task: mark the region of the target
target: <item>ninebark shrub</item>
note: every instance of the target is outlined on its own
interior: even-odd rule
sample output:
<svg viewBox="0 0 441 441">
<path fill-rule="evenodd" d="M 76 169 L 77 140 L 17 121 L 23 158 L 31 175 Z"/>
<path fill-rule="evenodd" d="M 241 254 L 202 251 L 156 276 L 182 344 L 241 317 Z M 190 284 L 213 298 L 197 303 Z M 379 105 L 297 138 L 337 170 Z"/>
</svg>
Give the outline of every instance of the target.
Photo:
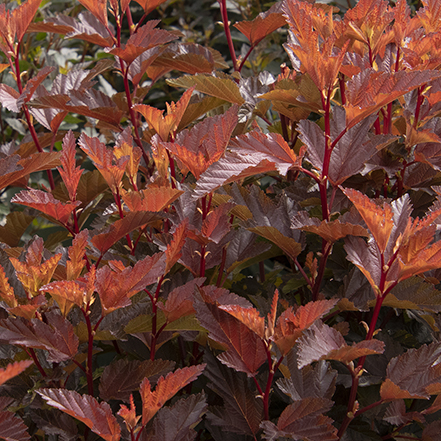
<svg viewBox="0 0 441 441">
<path fill-rule="evenodd" d="M 80 0 L 70 3 L 30 0 L 0 5 L 1 113 L 0 182 L 3 218 L 0 228 L 0 439 L 25 441 L 30 439 L 163 441 L 182 440 L 338 440 L 439 439 L 441 402 L 441 244 L 438 231 L 441 220 L 441 11 L 438 0 L 424 0 L 416 12 L 405 1 L 361 0 L 352 9 L 296 0 L 283 0 L 262 11 L 259 4 L 218 0 L 218 10 L 201 1 L 201 16 L 221 20 L 202 26 L 187 3 L 158 0 Z"/>
</svg>

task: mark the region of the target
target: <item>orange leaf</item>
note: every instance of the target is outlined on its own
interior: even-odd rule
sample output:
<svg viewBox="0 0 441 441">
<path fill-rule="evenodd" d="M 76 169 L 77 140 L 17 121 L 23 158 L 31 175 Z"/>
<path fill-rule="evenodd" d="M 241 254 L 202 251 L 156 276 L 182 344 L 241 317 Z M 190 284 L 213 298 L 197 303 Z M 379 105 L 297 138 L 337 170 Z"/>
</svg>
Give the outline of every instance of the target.
<svg viewBox="0 0 441 441">
<path fill-rule="evenodd" d="M 172 241 L 168 244 L 165 252 L 166 256 L 166 268 L 165 273 L 168 273 L 173 266 L 179 259 L 181 256 L 181 251 L 187 237 L 188 223 L 188 218 L 185 218 L 176 228 L 174 232 Z"/>
<path fill-rule="evenodd" d="M 28 206 L 36 209 L 62 223 L 62 224 L 66 224 L 70 217 L 72 212 L 81 204 L 81 201 L 77 201 L 70 203 L 63 204 L 62 202 L 56 199 L 51 194 L 40 190 L 32 189 L 30 190 L 25 190 L 14 196 L 11 200 L 12 202 Z"/>
<path fill-rule="evenodd" d="M 107 17 L 107 0 L 78 0 L 81 4 L 89 10 L 103 25 L 107 26 L 108 22 Z"/>
<path fill-rule="evenodd" d="M 144 10 L 145 14 L 147 14 L 154 10 L 155 8 L 165 2 L 167 0 L 135 0 L 137 3 L 141 5 Z"/>
<path fill-rule="evenodd" d="M 140 211 L 161 212 L 182 195 L 184 192 L 180 190 L 169 187 L 148 187 L 148 188 L 135 192 L 136 191 L 128 192 L 124 190 L 121 191 L 122 199 L 129 209 L 131 211 Z"/>
<path fill-rule="evenodd" d="M 134 404 L 133 396 L 131 393 L 130 398 L 130 409 L 129 409 L 124 405 L 120 405 L 120 409 L 117 414 L 123 418 L 126 424 L 129 431 L 130 431 L 135 428 L 141 416 L 136 416 L 136 408 Z"/>
<path fill-rule="evenodd" d="M 142 414 L 142 424 L 144 425 L 149 422 L 161 407 L 181 389 L 191 382 L 195 380 L 205 368 L 206 364 L 202 364 L 183 368 L 170 373 L 165 377 L 160 377 L 157 383 L 154 391 L 151 391 L 151 384 L 146 377 L 140 386 L 140 391 L 142 402 L 143 411 Z"/>
<path fill-rule="evenodd" d="M 10 286 L 8 278 L 7 278 L 3 267 L 0 264 L 0 298 L 10 307 L 16 307 L 18 304 L 17 300 L 16 300 L 13 287 Z"/>
<path fill-rule="evenodd" d="M 359 212 L 373 236 L 382 254 L 385 250 L 394 225 L 393 220 L 393 213 L 390 205 L 385 203 L 382 208 L 373 201 L 358 191 L 351 189 L 344 189 L 343 191 L 347 197 L 351 200 Z"/>
<path fill-rule="evenodd" d="M 65 136 L 63 140 L 61 161 L 62 167 L 57 167 L 58 170 L 68 191 L 71 201 L 75 201 L 78 184 L 81 177 L 82 171 L 81 167 L 76 167 L 75 152 L 76 154 L 76 141 L 73 132 L 70 130 Z"/>
<path fill-rule="evenodd" d="M 18 375 L 30 366 L 33 362 L 32 360 L 24 360 L 18 362 L 12 363 L 7 365 L 5 369 L 0 369 L 0 385 L 4 384 L 6 382 L 14 377 Z"/>
<path fill-rule="evenodd" d="M 72 244 L 69 248 L 68 253 L 69 259 L 66 264 L 67 280 L 73 280 L 77 279 L 80 275 L 82 270 L 86 264 L 85 255 L 85 251 L 89 237 L 88 230 L 86 229 L 77 234 L 73 240 Z"/>
<path fill-rule="evenodd" d="M 75 305 L 83 308 L 86 293 L 84 288 L 74 281 L 62 280 L 64 281 L 56 281 L 43 286 L 40 291 L 48 292 L 53 299 L 58 303 L 63 316 L 67 316 L 67 315 L 71 308 Z"/>
<path fill-rule="evenodd" d="M 259 311 L 253 308 L 244 308 L 237 305 L 220 305 L 219 308 L 224 311 L 225 311 L 234 317 L 242 323 L 249 329 L 258 335 L 260 338 L 264 338 L 265 323 L 265 319 L 259 315 Z"/>
<path fill-rule="evenodd" d="M 307 225 L 300 228 L 301 230 L 317 234 L 324 239 L 329 242 L 334 242 L 340 239 L 349 235 L 369 237 L 368 233 L 365 228 L 359 225 L 355 225 L 347 223 L 341 223 L 338 219 L 334 221 L 323 221 L 318 225 Z"/>
<path fill-rule="evenodd" d="M 166 102 L 167 112 L 165 116 L 163 116 L 163 111 L 147 105 L 136 105 L 132 108 L 143 115 L 147 122 L 156 132 L 162 141 L 167 141 L 170 134 L 176 131 L 187 107 L 194 89 L 193 87 L 183 93 L 180 99 L 175 105 L 174 101 L 170 104 Z"/>
<path fill-rule="evenodd" d="M 105 402 L 98 403 L 96 399 L 89 395 L 81 395 L 75 391 L 64 389 L 39 389 L 37 391 L 49 405 L 54 407 L 75 418 L 82 422 L 87 426 L 95 433 L 102 437 L 105 441 L 119 441 L 121 429 L 109 405 Z"/>
<path fill-rule="evenodd" d="M 154 213 L 141 211 L 142 212 L 130 212 L 126 214 L 124 218 L 116 221 L 110 226 L 107 232 L 96 235 L 91 239 L 92 244 L 99 250 L 102 255 L 119 240 L 134 230 L 159 219 L 160 217 Z"/>
<path fill-rule="evenodd" d="M 240 31 L 250 42 L 253 47 L 265 37 L 286 24 L 286 20 L 281 12 L 281 3 L 277 3 L 267 11 L 259 14 L 253 21 L 244 21 L 234 24 L 234 27 Z"/>
<path fill-rule="evenodd" d="M 11 257 L 10 260 L 16 271 L 16 275 L 27 292 L 34 297 L 38 295 L 41 287 L 49 283 L 62 256 L 61 254 L 58 254 L 41 263 L 43 240 L 40 238 L 36 238 L 32 243 L 28 250 L 27 255 L 26 262 L 20 262 L 18 259 Z"/>
</svg>

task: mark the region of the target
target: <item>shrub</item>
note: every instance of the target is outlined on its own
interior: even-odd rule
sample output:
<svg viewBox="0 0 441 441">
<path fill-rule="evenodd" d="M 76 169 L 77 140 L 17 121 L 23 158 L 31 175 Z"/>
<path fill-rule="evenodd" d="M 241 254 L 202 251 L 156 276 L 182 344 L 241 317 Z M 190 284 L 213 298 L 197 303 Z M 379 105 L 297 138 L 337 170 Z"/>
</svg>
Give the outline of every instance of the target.
<svg viewBox="0 0 441 441">
<path fill-rule="evenodd" d="M 405 1 L 361 0 L 352 8 L 292 0 L 276 3 L 264 11 L 252 3 L 219 1 L 217 10 L 205 1 L 191 3 L 156 0 L 80 0 L 73 5 L 62 1 L 29 0 L 0 5 L 0 48 L 2 52 L 0 181 L 4 220 L 0 228 L 0 360 L 0 437 L 7 440 L 52 439 L 127 439 L 132 441 L 288 439 L 316 441 L 338 440 L 439 439 L 441 400 L 441 299 L 440 182 L 441 11 L 438 0 L 425 0 L 414 13 Z"/>
</svg>

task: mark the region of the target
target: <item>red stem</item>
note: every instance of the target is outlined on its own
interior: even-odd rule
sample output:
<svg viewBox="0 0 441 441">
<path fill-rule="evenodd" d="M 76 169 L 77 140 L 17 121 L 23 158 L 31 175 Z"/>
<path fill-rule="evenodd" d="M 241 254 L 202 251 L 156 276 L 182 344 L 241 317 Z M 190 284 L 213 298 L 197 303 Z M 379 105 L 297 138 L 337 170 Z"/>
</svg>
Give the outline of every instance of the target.
<svg viewBox="0 0 441 441">
<path fill-rule="evenodd" d="M 43 377 L 47 378 L 47 375 L 40 363 L 37 357 L 33 348 L 29 348 L 29 349 L 24 348 L 24 349 L 30 356 L 33 360 L 40 373 Z"/>
<path fill-rule="evenodd" d="M 117 205 L 120 218 L 122 219 L 124 218 L 124 214 L 122 208 L 121 200 L 119 192 L 119 187 L 116 187 L 116 193 L 113 193 L 114 198 L 116 205 Z M 126 234 L 126 238 L 130 251 L 133 252 L 133 244 L 132 242 L 129 234 Z"/>
<path fill-rule="evenodd" d="M 241 71 L 246 61 L 255 47 L 261 40 L 260 40 L 251 45 L 251 46 L 244 57 L 241 61 L 241 62 L 237 70 L 239 71 L 237 72 L 241 72 Z"/>
<path fill-rule="evenodd" d="M 226 0 L 218 0 L 220 7 L 224 29 L 228 45 L 231 58 L 233 63 L 233 67 L 235 71 L 239 71 L 239 69 L 237 65 L 237 61 L 233 43 L 230 31 L 229 24 L 228 15 L 226 5 Z"/>
<path fill-rule="evenodd" d="M 86 374 L 88 389 L 88 394 L 93 396 L 93 372 L 92 368 L 93 356 L 93 347 L 94 333 L 90 319 L 90 315 L 89 304 L 85 310 L 81 309 L 85 318 L 88 334 L 88 346 L 87 363 Z"/>
<path fill-rule="evenodd" d="M 158 282 L 157 288 L 154 297 L 147 291 L 151 299 L 152 303 L 152 315 L 153 313 L 152 321 L 152 329 L 151 333 L 152 335 L 151 342 L 150 355 L 150 359 L 153 361 L 155 358 L 156 346 L 156 342 L 159 335 L 163 328 L 161 328 L 158 332 L 157 327 L 157 299 L 158 301 L 161 286 L 164 279 L 164 274 Z"/>
</svg>

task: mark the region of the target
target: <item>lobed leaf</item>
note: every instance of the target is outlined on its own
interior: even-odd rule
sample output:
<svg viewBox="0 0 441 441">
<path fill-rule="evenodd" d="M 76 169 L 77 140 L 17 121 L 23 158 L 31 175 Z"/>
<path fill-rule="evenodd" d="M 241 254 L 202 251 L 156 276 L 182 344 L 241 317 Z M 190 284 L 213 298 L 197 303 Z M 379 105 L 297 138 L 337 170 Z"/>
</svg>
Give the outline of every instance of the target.
<svg viewBox="0 0 441 441">
<path fill-rule="evenodd" d="M 20 418 L 15 415 L 11 412 L 5 411 L 0 411 L 0 437 L 6 441 L 27 441 L 31 439 L 31 437 L 27 431 L 28 428 Z"/>
<path fill-rule="evenodd" d="M 8 364 L 5 369 L 0 369 L 0 385 L 4 384 L 4 383 L 18 375 L 28 368 L 29 366 L 33 364 L 33 360 L 24 360 Z M 0 438 L 2 436 L 0 430 Z"/>
<path fill-rule="evenodd" d="M 142 402 L 142 424 L 144 425 L 148 423 L 163 405 L 181 389 L 191 382 L 195 380 L 205 368 L 205 364 L 201 364 L 183 368 L 169 373 L 165 378 L 161 376 L 157 383 L 154 391 L 151 391 L 151 384 L 147 378 L 144 379 L 140 386 L 140 391 Z"/>
<path fill-rule="evenodd" d="M 107 441 L 119 441 L 120 437 L 121 429 L 109 405 L 105 402 L 99 403 L 94 397 L 87 395 L 81 395 L 77 392 L 65 389 L 53 389 L 42 388 L 36 392 L 50 405 L 81 421 L 93 431 Z"/>
<path fill-rule="evenodd" d="M 155 382 L 158 377 L 167 373 L 173 369 L 175 363 L 167 360 L 155 359 L 157 360 L 136 360 L 120 359 L 106 366 L 101 376 L 99 387 L 100 397 L 104 400 L 109 401 L 113 399 L 128 402 L 132 393 L 138 390 L 141 383 L 146 377 L 151 382 Z"/>
<path fill-rule="evenodd" d="M 0 320 L 0 339 L 4 342 L 11 344 L 15 344 L 33 348 L 44 349 L 48 351 L 47 361 L 58 363 L 71 359 L 77 354 L 79 340 L 75 334 L 72 324 L 62 316 L 54 313 L 47 313 L 48 324 L 37 319 L 27 320 L 20 317 L 10 317 L 6 319 Z"/>
</svg>

